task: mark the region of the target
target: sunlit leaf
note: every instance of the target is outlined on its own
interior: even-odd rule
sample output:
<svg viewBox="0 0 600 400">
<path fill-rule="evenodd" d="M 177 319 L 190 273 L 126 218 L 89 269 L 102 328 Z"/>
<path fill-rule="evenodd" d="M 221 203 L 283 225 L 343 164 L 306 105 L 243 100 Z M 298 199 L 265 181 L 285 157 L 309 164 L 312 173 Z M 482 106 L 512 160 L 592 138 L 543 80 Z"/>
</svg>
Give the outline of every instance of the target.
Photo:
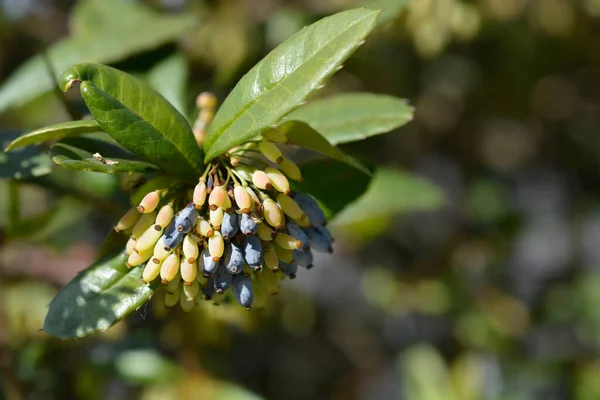
<svg viewBox="0 0 600 400">
<path fill-rule="evenodd" d="M 290 112 L 299 106 L 309 95 L 317 90 L 363 42 L 367 34 L 371 31 L 380 11 L 357 9 L 343 12 L 323 19 L 298 32 L 271 52 L 242 78 L 224 102 L 217 114 L 210 128 L 204 145 L 207 161 L 225 152 L 232 147 L 242 143 L 277 123 Z"/>
<path fill-rule="evenodd" d="M 48 49 L 48 56 L 57 74 L 73 64 L 83 62 L 113 63 L 133 54 L 149 50 L 175 39 L 194 25 L 194 17 L 190 15 L 159 15 L 139 3 L 115 0 L 88 0 L 79 2 L 73 13 L 72 36 L 55 43 Z M 43 59 L 42 55 L 37 55 L 26 62 L 6 80 L 0 89 L 0 113 L 10 107 L 19 106 L 52 89 L 53 83 Z"/>
<path fill-rule="evenodd" d="M 123 252 L 105 257 L 82 272 L 61 290 L 51 303 L 42 329 L 51 335 L 63 338 L 70 338 L 83 337 L 98 331 L 104 331 L 143 305 L 154 293 L 154 289 L 142 282 L 141 277 L 143 267 L 135 267 L 130 270 L 125 265 L 127 257 Z"/>
<path fill-rule="evenodd" d="M 337 160 L 351 165 L 367 174 L 371 172 L 357 160 L 343 152 L 332 144 L 318 132 L 305 123 L 302 122 L 290 121 L 277 128 L 286 135 L 290 143 L 322 154 Z"/>
<path fill-rule="evenodd" d="M 173 174 L 194 181 L 202 172 L 202 152 L 196 142 L 187 120 L 163 97 L 144 83 L 123 72 L 107 66 L 83 63 L 73 66 L 66 70 L 61 77 L 60 83 L 63 90 L 68 90 L 76 81 L 81 81 L 80 91 L 88 107 L 100 126 L 120 144 L 131 152 Z"/>
<path fill-rule="evenodd" d="M 39 144 L 51 140 L 57 140 L 68 137 L 77 136 L 87 133 L 102 131 L 101 129 L 95 120 L 80 120 L 76 121 L 69 121 L 34 130 L 16 138 L 6 147 L 5 152 L 17 148 L 25 147 L 34 144 Z"/>
<path fill-rule="evenodd" d="M 405 100 L 390 96 L 364 93 L 348 93 L 327 98 L 315 100 L 289 114 L 286 120 L 293 120 L 305 122 L 326 138 L 333 145 L 361 140 L 376 135 L 386 133 L 407 123 L 412 119 L 414 110 Z"/>
<path fill-rule="evenodd" d="M 108 173 L 128 173 L 133 172 L 144 173 L 156 171 L 158 167 L 144 161 L 138 159 L 130 153 L 119 147 L 109 143 L 97 140 L 86 138 L 67 138 L 57 143 L 51 147 L 49 154 L 52 160 L 61 167 L 81 171 L 86 171 Z"/>
</svg>

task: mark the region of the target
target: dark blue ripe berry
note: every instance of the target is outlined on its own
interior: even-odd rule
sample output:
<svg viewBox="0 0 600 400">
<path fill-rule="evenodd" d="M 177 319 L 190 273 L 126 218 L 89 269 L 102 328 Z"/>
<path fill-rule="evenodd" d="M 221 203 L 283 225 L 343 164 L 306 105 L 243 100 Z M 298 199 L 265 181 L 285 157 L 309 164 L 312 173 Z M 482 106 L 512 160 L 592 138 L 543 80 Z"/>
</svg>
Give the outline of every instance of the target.
<svg viewBox="0 0 600 400">
<path fill-rule="evenodd" d="M 310 246 L 310 241 L 308 235 L 299 226 L 292 222 L 288 222 L 286 225 L 286 230 L 288 234 L 294 237 L 302 242 L 302 250 L 309 250 Z"/>
<path fill-rule="evenodd" d="M 312 225 L 326 225 L 326 221 L 325 214 L 314 199 L 309 195 L 305 193 L 300 192 L 296 192 L 293 196 L 293 198 L 300 207 L 307 215 Z"/>
<path fill-rule="evenodd" d="M 311 248 L 319 252 L 328 253 L 332 252 L 332 244 L 333 240 L 331 235 L 327 229 L 321 226 L 311 226 L 307 231 L 308 235 L 310 239 L 310 244 Z"/>
<path fill-rule="evenodd" d="M 221 232 L 223 239 L 228 240 L 232 238 L 237 234 L 239 227 L 239 219 L 238 215 L 234 212 L 230 213 L 225 213 L 221 225 Z"/>
<path fill-rule="evenodd" d="M 242 214 L 241 218 L 240 227 L 241 231 L 244 235 L 248 236 L 256 234 L 258 227 L 257 223 L 255 222 L 249 214 Z"/>
<path fill-rule="evenodd" d="M 260 239 L 256 236 L 248 236 L 244 238 L 244 249 L 245 259 L 248 264 L 252 267 L 256 269 L 262 266 L 263 258 L 263 250 L 262 245 Z"/>
<path fill-rule="evenodd" d="M 215 262 L 208 249 L 204 249 L 201 256 L 202 258 L 203 267 L 204 275 L 207 276 L 213 276 L 217 271 L 219 265 L 219 261 Z"/>
<path fill-rule="evenodd" d="M 293 280 L 296 276 L 298 268 L 298 265 L 295 261 L 290 264 L 280 261 L 279 266 L 279 268 L 283 271 L 285 275 L 289 276 Z"/>
<path fill-rule="evenodd" d="M 234 297 L 239 304 L 247 309 L 251 308 L 253 301 L 254 297 L 253 286 L 250 277 L 243 274 L 234 275 L 232 285 L 232 290 Z"/>
<path fill-rule="evenodd" d="M 213 280 L 215 289 L 218 294 L 221 294 L 227 290 L 232 285 L 233 275 L 226 270 L 224 266 L 221 265 L 218 269 L 216 274 Z"/>
<path fill-rule="evenodd" d="M 178 214 L 175 217 L 175 227 L 177 231 L 183 233 L 189 233 L 196 223 L 198 216 L 198 212 L 195 207 L 193 203 L 190 203 Z"/>
<path fill-rule="evenodd" d="M 185 234 L 184 232 L 178 232 L 176 229 L 176 223 L 174 218 L 166 228 L 163 240 L 164 245 L 166 250 L 171 250 L 178 247 L 182 242 L 184 238 Z"/>
<path fill-rule="evenodd" d="M 300 250 L 293 250 L 292 253 L 293 253 L 294 261 L 300 266 L 304 267 L 308 269 L 312 267 L 313 265 L 313 255 L 311 251 L 310 250 L 306 251 Z"/>
<path fill-rule="evenodd" d="M 242 248 L 237 242 L 232 242 L 226 245 L 224 262 L 225 268 L 230 274 L 238 274 L 243 271 L 244 261 L 244 253 Z"/>
</svg>

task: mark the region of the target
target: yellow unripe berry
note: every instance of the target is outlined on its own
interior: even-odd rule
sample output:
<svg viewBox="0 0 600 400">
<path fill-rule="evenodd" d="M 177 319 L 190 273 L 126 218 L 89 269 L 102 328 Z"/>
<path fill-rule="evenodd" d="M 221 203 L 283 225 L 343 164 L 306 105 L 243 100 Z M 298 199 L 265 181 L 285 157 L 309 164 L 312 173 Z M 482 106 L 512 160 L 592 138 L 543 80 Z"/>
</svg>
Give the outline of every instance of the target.
<svg viewBox="0 0 600 400">
<path fill-rule="evenodd" d="M 283 162 L 279 163 L 279 167 L 289 178 L 294 180 L 297 181 L 302 181 L 301 171 L 300 170 L 296 164 L 292 161 L 284 157 Z"/>
<path fill-rule="evenodd" d="M 153 253 L 152 260 L 154 263 L 159 264 L 163 261 L 170 255 L 171 251 L 169 250 L 165 250 L 165 246 L 163 240 L 164 235 L 156 242 Z"/>
<path fill-rule="evenodd" d="M 142 275 L 142 280 L 144 283 L 148 283 L 152 281 L 158 277 L 160 273 L 161 268 L 161 264 L 157 264 L 150 260 L 150 262 L 149 260 L 144 268 Z"/>
<path fill-rule="evenodd" d="M 115 231 L 119 232 L 130 228 L 136 224 L 139 219 L 141 215 L 135 207 L 130 209 L 129 209 L 117 223 L 115 227 L 114 226 Z"/>
<path fill-rule="evenodd" d="M 263 138 L 264 138 L 272 142 L 278 143 L 282 143 L 284 144 L 288 142 L 288 138 L 281 132 L 275 129 L 269 129 L 261 134 Z"/>
<path fill-rule="evenodd" d="M 282 248 L 282 247 L 276 244 L 273 247 L 279 259 L 280 260 L 284 262 L 289 264 L 293 262 L 294 260 L 293 253 L 291 250 Z"/>
<path fill-rule="evenodd" d="M 224 241 L 222 236 L 220 232 L 216 231 L 215 230 L 215 234 L 208 240 L 208 246 L 209 252 L 212 257 L 214 262 L 218 262 L 223 255 L 224 251 Z"/>
<path fill-rule="evenodd" d="M 260 205 L 261 203 L 258 197 L 254 191 L 249 187 L 245 187 L 246 191 L 249 195 L 252 200 L 253 204 L 250 208 L 252 210 L 256 208 L 256 205 Z"/>
<path fill-rule="evenodd" d="M 287 195 L 291 193 L 289 182 L 285 175 L 277 169 L 270 167 L 266 167 L 265 171 L 273 187 L 278 191 Z"/>
<path fill-rule="evenodd" d="M 150 213 L 142 214 L 141 216 L 134 226 L 132 232 L 132 236 L 137 239 L 149 228 L 154 226 L 156 218 L 156 212 L 152 212 Z"/>
<path fill-rule="evenodd" d="M 196 226 L 196 230 L 201 236 L 209 238 L 213 236 L 214 232 L 214 231 L 210 223 L 203 218 L 198 218 L 197 221 Z"/>
<path fill-rule="evenodd" d="M 209 208 L 213 211 L 220 207 L 223 207 L 226 198 L 228 199 L 227 192 L 223 186 L 215 186 L 209 197 Z"/>
<path fill-rule="evenodd" d="M 160 272 L 161 280 L 163 284 L 166 284 L 174 279 L 177 275 L 179 271 L 180 259 L 178 255 L 173 253 L 163 261 Z"/>
<path fill-rule="evenodd" d="M 216 97 L 213 93 L 207 92 L 202 92 L 197 96 L 196 103 L 197 108 L 202 109 L 213 109 L 216 107 L 217 101 Z"/>
<path fill-rule="evenodd" d="M 190 263 L 194 263 L 198 257 L 199 253 L 198 243 L 193 239 L 191 235 L 186 235 L 184 238 L 182 248 L 185 260 Z"/>
<path fill-rule="evenodd" d="M 237 205 L 241 212 L 246 214 L 249 213 L 252 206 L 252 200 L 248 192 L 241 186 L 238 185 L 234 187 L 234 198 Z"/>
<path fill-rule="evenodd" d="M 180 271 L 181 277 L 185 283 L 185 285 L 189 285 L 195 282 L 196 277 L 197 273 L 197 266 L 195 262 L 190 263 L 188 259 L 187 261 L 183 256 L 180 263 Z"/>
<path fill-rule="evenodd" d="M 192 283 L 191 281 L 190 284 L 183 287 L 183 292 L 188 302 L 193 302 L 200 290 L 200 285 L 195 279 Z"/>
<path fill-rule="evenodd" d="M 162 229 L 166 228 L 171 221 L 174 215 L 174 210 L 171 204 L 168 204 L 161 207 L 156 217 L 155 223 Z"/>
<path fill-rule="evenodd" d="M 264 171 L 260 170 L 255 170 L 252 175 L 252 181 L 255 186 L 259 188 L 264 190 L 268 190 L 270 189 L 272 185 L 267 175 Z"/>
<path fill-rule="evenodd" d="M 210 210 L 209 213 L 209 217 L 211 225 L 213 226 L 215 230 L 219 230 L 222 223 L 224 212 L 223 208 L 220 208 L 220 207 L 215 210 Z"/>
<path fill-rule="evenodd" d="M 263 214 L 265 219 L 268 224 L 278 230 L 283 228 L 285 223 L 284 215 L 278 205 L 270 198 L 266 198 L 263 203 Z"/>
<path fill-rule="evenodd" d="M 158 225 L 153 225 L 146 230 L 137 240 L 137 242 L 134 251 L 141 252 L 151 248 L 153 249 L 155 245 L 163 233 L 163 229 L 156 230 L 155 227 Z"/>
<path fill-rule="evenodd" d="M 149 213 L 155 210 L 160 200 L 160 191 L 156 190 L 149 193 L 144 196 L 137 208 L 140 213 Z"/>
<path fill-rule="evenodd" d="M 133 252 L 137 241 L 135 238 L 131 237 L 130 237 L 126 245 L 126 255 L 128 255 L 128 256 Z"/>
<path fill-rule="evenodd" d="M 258 148 L 261 154 L 270 161 L 274 163 L 280 163 L 283 159 L 282 153 L 276 145 L 269 141 L 265 140 L 261 140 L 258 144 Z"/>
<path fill-rule="evenodd" d="M 273 245 L 268 242 L 263 242 L 263 261 L 266 266 L 273 271 L 279 271 L 279 259 Z"/>
<path fill-rule="evenodd" d="M 278 233 L 274 239 L 275 243 L 282 248 L 291 250 L 300 249 L 302 246 L 302 241 L 298 240 L 294 237 L 290 235 L 283 233 Z"/>
<path fill-rule="evenodd" d="M 275 235 L 275 232 L 270 228 L 264 224 L 259 224 L 258 227 L 257 234 L 259 238 L 263 241 L 272 241 Z"/>
<path fill-rule="evenodd" d="M 129 255 L 128 260 L 126 264 L 128 268 L 129 268 L 140 265 L 150 259 L 153 253 L 152 248 L 149 248 L 144 251 L 140 252 L 135 251 L 135 250 Z"/>
<path fill-rule="evenodd" d="M 195 186 L 194 191 L 192 196 L 193 202 L 195 206 L 197 209 L 201 208 L 204 203 L 205 203 L 207 194 L 207 190 L 206 183 L 203 181 L 199 181 L 199 183 Z"/>
<path fill-rule="evenodd" d="M 166 307 L 172 307 L 179 303 L 181 295 L 182 290 L 180 286 L 173 292 L 166 292 L 165 295 L 165 303 Z"/>
<path fill-rule="evenodd" d="M 292 219 L 303 220 L 308 217 L 295 200 L 288 196 L 283 194 L 278 194 L 276 199 L 282 211 Z"/>
<path fill-rule="evenodd" d="M 181 276 L 180 272 L 178 272 L 175 278 L 166 284 L 166 292 L 169 293 L 175 293 L 181 285 Z"/>
</svg>

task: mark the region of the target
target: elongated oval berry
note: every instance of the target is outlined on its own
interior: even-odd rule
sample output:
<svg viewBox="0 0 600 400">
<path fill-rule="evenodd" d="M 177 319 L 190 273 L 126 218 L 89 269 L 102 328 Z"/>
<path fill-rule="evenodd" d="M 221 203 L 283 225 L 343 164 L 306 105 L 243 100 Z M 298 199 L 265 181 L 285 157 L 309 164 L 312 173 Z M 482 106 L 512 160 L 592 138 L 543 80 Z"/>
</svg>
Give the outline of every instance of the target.
<svg viewBox="0 0 600 400">
<path fill-rule="evenodd" d="M 165 248 L 164 240 L 164 236 L 160 238 L 159 239 L 155 245 L 152 258 L 152 261 L 157 264 L 161 263 L 170 255 L 171 251 L 166 249 Z"/>
<path fill-rule="evenodd" d="M 268 242 L 263 242 L 263 256 L 264 264 L 270 269 L 275 272 L 279 270 L 279 259 L 275 250 L 272 244 Z"/>
<path fill-rule="evenodd" d="M 187 286 L 188 285 L 195 281 L 197 273 L 197 266 L 196 262 L 191 263 L 184 257 L 182 257 L 180 263 L 180 271 L 181 277 Z"/>
<path fill-rule="evenodd" d="M 174 216 L 174 210 L 171 204 L 167 204 L 163 206 L 162 206 L 159 211 L 156 217 L 155 223 L 163 229 L 167 227 L 173 218 Z"/>
<path fill-rule="evenodd" d="M 301 219 L 292 219 L 292 222 L 299 226 L 299 227 L 306 228 L 310 227 L 311 226 L 311 222 L 307 215 L 305 214 L 304 213 L 305 218 Z"/>
<path fill-rule="evenodd" d="M 150 213 L 142 214 L 141 216 L 133 227 L 132 236 L 137 239 L 150 227 L 154 226 L 156 215 L 156 213 L 152 212 Z"/>
<path fill-rule="evenodd" d="M 156 264 L 151 260 L 146 263 L 142 275 L 142 280 L 144 283 L 148 283 L 152 281 L 158 277 L 161 269 L 161 264 Z"/>
<path fill-rule="evenodd" d="M 214 230 L 209 222 L 207 221 L 203 218 L 198 218 L 196 226 L 196 230 L 201 236 L 209 238 L 213 236 L 214 232 Z"/>
<path fill-rule="evenodd" d="M 223 207 L 226 198 L 228 198 L 227 192 L 223 186 L 215 186 L 209 197 L 209 208 L 213 211 L 220 207 Z"/>
<path fill-rule="evenodd" d="M 293 197 L 296 202 L 308 216 L 310 222 L 314 225 L 326 225 L 326 219 L 325 215 L 323 211 L 315 200 L 309 195 L 305 193 L 299 192 L 295 192 Z"/>
<path fill-rule="evenodd" d="M 149 260 L 152 256 L 153 250 L 154 249 L 150 248 L 140 252 L 133 251 L 129 256 L 126 264 L 128 268 L 134 267 L 140 265 L 145 262 Z"/>
<path fill-rule="evenodd" d="M 135 251 L 141 252 L 151 248 L 153 249 L 158 240 L 163 234 L 163 229 L 157 230 L 155 229 L 155 225 L 148 228 L 137 240 L 135 248 Z"/>
<path fill-rule="evenodd" d="M 241 232 L 246 236 L 253 235 L 257 232 L 258 226 L 258 225 L 254 220 L 249 214 L 242 214 L 241 218 L 240 227 Z"/>
<path fill-rule="evenodd" d="M 237 274 L 243 271 L 244 263 L 244 252 L 241 246 L 237 242 L 233 241 L 229 244 L 228 244 L 224 262 L 225 268 L 230 274 Z"/>
<path fill-rule="evenodd" d="M 137 241 L 135 238 L 132 237 L 131 236 L 126 244 L 126 255 L 128 256 L 133 252 Z"/>
<path fill-rule="evenodd" d="M 275 129 L 268 129 L 268 130 L 261 133 L 262 137 L 272 142 L 284 144 L 288 142 L 288 138 L 281 132 Z"/>
<path fill-rule="evenodd" d="M 261 189 L 265 190 L 269 190 L 272 186 L 272 185 L 267 175 L 264 171 L 258 169 L 253 172 L 252 177 L 252 181 L 255 186 Z"/>
<path fill-rule="evenodd" d="M 224 293 L 228 289 L 230 288 L 233 280 L 233 275 L 224 268 L 220 267 L 217 272 L 216 276 L 213 279 L 214 287 L 217 293 L 220 294 Z"/>
<path fill-rule="evenodd" d="M 274 240 L 276 244 L 285 249 L 291 250 L 298 249 L 302 248 L 302 241 L 290 235 L 283 233 L 278 233 Z"/>
<path fill-rule="evenodd" d="M 278 194 L 276 198 L 278 204 L 283 212 L 291 218 L 301 220 L 307 218 L 306 214 L 297 203 L 290 197 L 286 195 L 282 194 Z"/>
<path fill-rule="evenodd" d="M 161 280 L 163 284 L 166 284 L 174 279 L 177 275 L 179 271 L 180 261 L 180 257 L 174 253 L 170 255 L 163 261 L 160 272 Z"/>
<path fill-rule="evenodd" d="M 115 227 L 114 226 L 115 231 L 120 232 L 130 228 L 134 226 L 139 219 L 140 219 L 141 215 L 138 211 L 137 208 L 133 207 L 126 212 L 117 223 Z"/>
<path fill-rule="evenodd" d="M 310 247 L 310 240 L 308 236 L 304 230 L 299 227 L 296 223 L 292 222 L 288 222 L 286 225 L 286 232 L 290 235 L 294 237 L 302 242 L 302 249 L 307 251 Z"/>
<path fill-rule="evenodd" d="M 282 161 L 283 157 L 281 151 L 276 145 L 271 142 L 267 140 L 261 140 L 258 144 L 258 149 L 262 155 L 270 161 L 274 163 L 278 163 Z"/>
<path fill-rule="evenodd" d="M 190 203 L 179 213 L 175 216 L 176 228 L 178 232 L 186 233 L 190 232 L 195 225 L 198 217 L 198 212 L 195 208 L 194 204 Z"/>
<path fill-rule="evenodd" d="M 266 198 L 263 203 L 263 215 L 267 223 L 271 226 L 278 230 L 283 228 L 285 224 L 285 221 L 283 213 L 279 207 L 272 198 Z"/>
<path fill-rule="evenodd" d="M 332 243 L 333 239 L 326 228 L 319 226 L 311 226 L 307 231 L 310 241 L 311 248 L 319 252 L 328 253 L 332 252 Z"/>
<path fill-rule="evenodd" d="M 284 249 L 276 244 L 274 244 L 273 247 L 280 261 L 282 261 L 288 263 L 288 264 L 293 262 L 294 260 L 293 254 L 291 250 L 285 249 Z"/>
<path fill-rule="evenodd" d="M 251 207 L 251 210 L 256 209 L 257 205 L 259 205 L 261 204 L 260 200 L 254 191 L 249 187 L 245 187 L 245 189 L 251 198 L 253 203 Z"/>
<path fill-rule="evenodd" d="M 308 269 L 312 268 L 313 264 L 313 255 L 311 251 L 310 250 L 306 251 L 302 250 L 294 250 L 292 251 L 294 259 L 294 260 L 299 266 L 304 267 Z"/>
<path fill-rule="evenodd" d="M 224 240 L 228 240 L 234 237 L 237 233 L 239 229 L 238 215 L 234 212 L 229 213 L 224 213 L 221 228 L 221 233 Z"/>
<path fill-rule="evenodd" d="M 207 248 L 202 252 L 202 256 L 203 274 L 206 276 L 211 276 L 215 274 L 219 265 L 219 261 L 214 261 L 213 257 L 210 253 L 209 249 Z"/>
<path fill-rule="evenodd" d="M 206 200 L 207 194 L 207 188 L 206 183 L 202 180 L 200 180 L 198 184 L 195 186 L 192 198 L 192 200 L 196 209 L 200 209 L 204 204 Z"/>
<path fill-rule="evenodd" d="M 199 250 L 197 242 L 193 239 L 191 235 L 187 234 L 189 235 L 184 236 L 182 249 L 184 257 L 189 263 L 195 263 L 196 259 L 197 259 L 199 254 Z"/>
<path fill-rule="evenodd" d="M 167 283 L 165 288 L 167 293 L 175 293 L 177 290 L 181 285 L 181 276 L 180 272 L 178 272 L 174 279 L 170 281 Z"/>
<path fill-rule="evenodd" d="M 191 312 L 195 306 L 195 300 L 193 299 L 188 299 L 186 295 L 185 294 L 185 289 L 186 287 L 184 286 L 182 295 L 180 297 L 180 306 L 183 311 L 187 313 Z"/>
<path fill-rule="evenodd" d="M 287 195 L 291 193 L 289 182 L 285 175 L 277 169 L 270 167 L 266 167 L 265 171 L 273 187 L 278 191 Z"/>
<path fill-rule="evenodd" d="M 214 278 L 212 277 L 208 279 L 207 284 L 201 287 L 201 290 L 204 296 L 205 296 L 205 300 L 211 300 L 214 295 L 215 291 L 214 282 Z"/>
<path fill-rule="evenodd" d="M 263 261 L 263 252 L 262 245 L 260 239 L 256 236 L 247 236 L 244 240 L 244 253 L 246 261 L 251 267 L 256 268 L 261 266 Z"/>
<path fill-rule="evenodd" d="M 280 283 L 283 277 L 283 274 L 276 273 L 281 269 L 277 268 L 277 270 L 270 271 L 266 271 L 261 274 L 259 279 L 263 284 L 267 292 L 271 295 L 275 295 L 279 293 Z"/>
<path fill-rule="evenodd" d="M 224 251 L 224 241 L 222 236 L 220 232 L 216 231 L 212 237 L 208 239 L 208 247 L 209 251 L 215 262 L 218 262 L 223 255 Z"/>
<path fill-rule="evenodd" d="M 196 297 L 200 291 L 200 286 L 198 282 L 194 280 L 193 282 L 192 282 L 188 285 L 184 285 L 183 289 L 183 293 L 185 296 L 187 301 L 193 301 Z"/>
<path fill-rule="evenodd" d="M 210 210 L 209 213 L 209 219 L 212 226 L 213 226 L 215 230 L 219 230 L 224 216 L 224 211 L 222 208 L 218 208 L 215 210 Z"/>
<path fill-rule="evenodd" d="M 141 201 L 137 208 L 140 213 L 149 213 L 155 210 L 160 200 L 160 192 L 161 191 L 158 190 L 147 193 Z"/>
<path fill-rule="evenodd" d="M 224 212 L 232 212 L 233 210 L 231 199 L 229 196 L 229 194 L 226 195 L 222 208 L 226 211 Z"/>
<path fill-rule="evenodd" d="M 165 295 L 165 306 L 169 308 L 174 306 L 180 302 L 181 292 L 182 294 L 182 289 L 183 288 L 179 287 L 174 291 L 176 292 L 166 292 Z"/>
<path fill-rule="evenodd" d="M 249 213 L 252 207 L 252 200 L 250 196 L 243 186 L 238 185 L 234 187 L 234 198 L 237 205 L 241 212 L 245 214 Z"/>
<path fill-rule="evenodd" d="M 176 226 L 176 221 L 174 218 L 165 230 L 165 233 L 163 239 L 164 247 L 167 252 L 173 249 L 178 247 L 182 243 L 185 233 L 177 231 Z"/>
<path fill-rule="evenodd" d="M 286 275 L 290 277 L 290 279 L 294 279 L 296 276 L 298 268 L 298 264 L 294 262 L 290 263 L 282 262 L 280 262 L 280 268 L 284 273 Z"/>
<path fill-rule="evenodd" d="M 234 297 L 239 304 L 245 308 L 250 309 L 254 300 L 254 292 L 252 283 L 250 277 L 244 274 L 240 274 L 233 277 L 232 286 L 232 290 Z"/>
<path fill-rule="evenodd" d="M 299 182 L 302 181 L 302 177 L 301 172 L 297 165 L 292 161 L 284 157 L 284 158 L 278 165 L 285 175 L 286 175 L 291 179 Z"/>
<path fill-rule="evenodd" d="M 276 233 L 270 228 L 267 225 L 263 224 L 259 224 L 257 230 L 257 234 L 259 238 L 263 241 L 272 241 L 274 238 Z"/>
</svg>

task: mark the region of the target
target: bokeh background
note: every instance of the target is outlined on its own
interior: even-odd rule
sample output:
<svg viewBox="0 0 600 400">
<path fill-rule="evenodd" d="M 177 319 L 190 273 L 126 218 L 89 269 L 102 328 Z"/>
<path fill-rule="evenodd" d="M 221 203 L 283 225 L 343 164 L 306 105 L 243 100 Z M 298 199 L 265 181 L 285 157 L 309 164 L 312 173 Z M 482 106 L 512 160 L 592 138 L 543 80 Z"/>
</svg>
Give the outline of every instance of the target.
<svg viewBox="0 0 600 400">
<path fill-rule="evenodd" d="M 40 331 L 49 301 L 77 272 L 92 263 L 107 231 L 129 205 L 128 179 L 99 174 L 67 172 L 40 161 L 40 168 L 53 168 L 50 175 L 17 182 L 0 173 L 0 263 L 0 399 L 361 399 L 455 400 L 600 399 L 600 40 L 600 0 L 379 0 L 386 20 L 320 93 L 367 91 L 407 98 L 417 108 L 413 122 L 398 130 L 344 148 L 362 159 L 408 171 L 433 183 L 443 191 L 445 202 L 426 212 L 414 204 L 389 220 L 387 227 L 359 226 L 336 242 L 335 254 L 318 257 L 315 268 L 287 281 L 265 310 L 248 312 L 238 307 L 207 307 L 190 314 L 164 308 L 160 301 L 151 302 L 114 328 L 79 341 L 60 341 Z M 303 26 L 329 14 L 366 3 L 347 0 L 150 0 L 136 2 L 160 16 L 193 15 L 197 23 L 175 39 L 110 57 L 106 62 L 182 94 L 178 107 L 192 114 L 196 94 L 210 89 L 222 100 L 240 77 L 265 54 Z M 69 0 L 0 0 L 0 85 L 29 58 L 84 30 L 71 16 L 81 2 Z M 57 95 L 49 93 L 0 112 L 0 140 L 4 142 L 25 130 L 70 119 Z M 101 48 L 103 20 L 88 19 L 97 29 L 77 51 Z M 128 14 L 109 17 L 126 26 Z M 395 193 L 399 201 L 412 193 Z"/>
</svg>

